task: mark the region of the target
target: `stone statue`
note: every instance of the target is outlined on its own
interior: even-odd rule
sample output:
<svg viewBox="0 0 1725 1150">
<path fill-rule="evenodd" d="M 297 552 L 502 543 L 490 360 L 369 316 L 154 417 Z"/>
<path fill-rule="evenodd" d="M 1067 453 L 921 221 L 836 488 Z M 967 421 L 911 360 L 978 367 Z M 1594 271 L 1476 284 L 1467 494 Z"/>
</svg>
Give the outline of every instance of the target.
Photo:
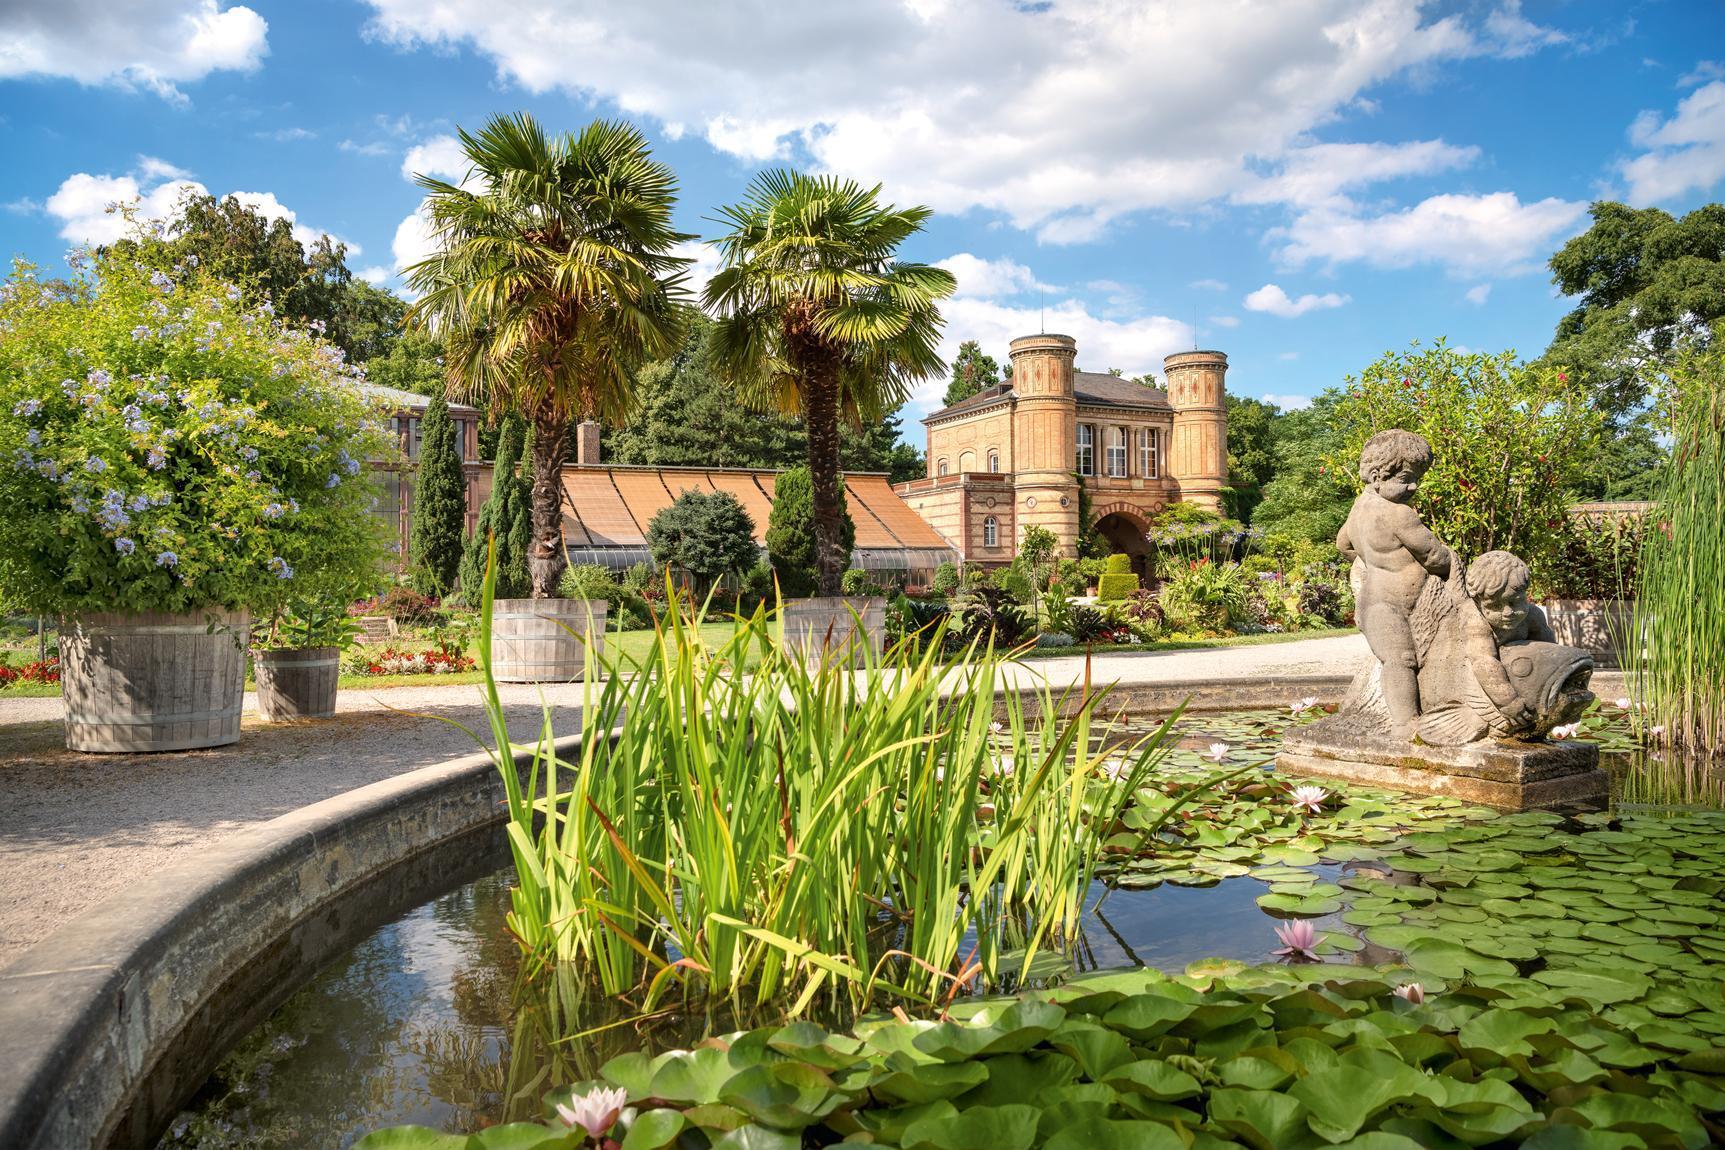
<svg viewBox="0 0 1725 1150">
<path fill-rule="evenodd" d="M 1366 483 L 1337 539 L 1338 548 L 1353 561 L 1357 620 L 1375 660 L 1359 677 L 1332 725 L 1355 734 L 1442 747 L 1460 746 L 1489 738 L 1540 739 L 1556 726 L 1573 721 L 1593 698 L 1588 688 L 1593 666 L 1589 652 L 1557 644 L 1541 609 L 1528 603 L 1529 569 L 1521 559 L 1503 550 L 1483 554 L 1464 570 L 1458 556 L 1423 525 L 1409 502 L 1433 457 L 1424 438 L 1402 429 L 1375 434 L 1361 453 L 1361 477 Z"/>
</svg>

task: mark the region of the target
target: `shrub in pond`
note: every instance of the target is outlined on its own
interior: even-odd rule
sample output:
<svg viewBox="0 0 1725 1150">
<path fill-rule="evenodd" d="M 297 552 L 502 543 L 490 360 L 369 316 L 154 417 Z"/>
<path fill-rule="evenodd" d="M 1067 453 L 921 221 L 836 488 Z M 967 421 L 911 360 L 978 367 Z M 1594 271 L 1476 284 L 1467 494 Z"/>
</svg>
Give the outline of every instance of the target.
<svg viewBox="0 0 1725 1150">
<path fill-rule="evenodd" d="M 635 995 L 649 1008 L 673 987 L 722 999 L 779 1003 L 797 1015 L 819 999 L 856 1008 L 881 998 L 938 1003 L 971 986 L 1023 980 L 1039 955 L 1071 943 L 1103 852 L 1099 826 L 1112 826 L 1158 757 L 1167 725 L 1123 739 L 1095 715 L 1102 691 L 1067 700 L 1044 688 L 1031 711 L 1014 692 L 995 711 L 1003 661 L 986 635 L 970 641 L 958 666 L 946 665 L 938 622 L 932 642 L 899 641 L 856 671 L 840 660 L 804 661 L 799 648 L 782 644 L 766 611 L 736 617 L 730 634 L 714 644 L 703 638 L 701 612 L 673 595 L 642 655 L 610 654 L 603 679 L 588 675 L 582 701 L 582 746 L 569 760 L 554 754 L 548 709 L 525 785 L 512 764 L 503 768 L 516 877 L 510 926 L 535 964 L 578 970 L 606 995 Z M 500 764 L 510 741 L 489 665 L 489 584 L 480 644 L 492 734 Z"/>
</svg>

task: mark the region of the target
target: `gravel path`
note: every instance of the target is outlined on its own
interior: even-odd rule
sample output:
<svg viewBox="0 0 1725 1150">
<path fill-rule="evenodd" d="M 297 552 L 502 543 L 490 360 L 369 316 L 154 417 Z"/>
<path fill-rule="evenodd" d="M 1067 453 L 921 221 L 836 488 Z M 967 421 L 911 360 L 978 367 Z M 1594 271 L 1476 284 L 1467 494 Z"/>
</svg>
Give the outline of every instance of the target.
<svg viewBox="0 0 1725 1150">
<path fill-rule="evenodd" d="M 64 920 L 186 852 L 194 852 L 214 838 L 356 787 L 478 749 L 468 735 L 438 718 L 455 720 L 480 731 L 485 724 L 478 686 L 464 685 L 342 690 L 337 718 L 317 724 L 278 726 L 258 722 L 250 695 L 242 740 L 225 748 L 151 756 L 93 756 L 65 751 L 59 698 L 0 700 L 0 969 Z M 1247 647 L 1097 656 L 1092 670 L 1096 682 L 1170 683 L 1184 680 L 1350 672 L 1367 649 L 1358 635 Z M 578 731 L 581 685 L 501 687 L 512 734 L 521 740 L 537 734 L 542 698 L 553 706 L 557 735 Z M 1031 661 L 1020 673 L 1065 685 L 1083 676 L 1083 657 Z"/>
</svg>

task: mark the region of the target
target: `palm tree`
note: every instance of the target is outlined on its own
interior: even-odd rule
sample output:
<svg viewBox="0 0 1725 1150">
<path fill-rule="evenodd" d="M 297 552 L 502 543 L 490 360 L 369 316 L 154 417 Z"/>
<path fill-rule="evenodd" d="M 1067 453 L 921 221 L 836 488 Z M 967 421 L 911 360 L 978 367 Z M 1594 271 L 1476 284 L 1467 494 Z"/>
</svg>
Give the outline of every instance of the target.
<svg viewBox="0 0 1725 1150">
<path fill-rule="evenodd" d="M 876 421 L 908 399 L 911 383 L 944 370 L 935 348 L 943 321 L 935 304 L 955 291 L 955 279 L 944 269 L 895 261 L 896 250 L 932 213 L 925 207 L 901 209 L 879 203 L 880 186 L 867 190 L 853 181 L 776 170 L 763 173 L 752 182 L 742 202 L 720 210 L 731 231 L 717 240 L 724 264 L 705 289 L 705 303 L 721 316 L 714 338 L 715 361 L 752 406 L 802 415 L 806 423 L 820 595 L 837 595 L 850 557 L 844 544 L 839 475 L 839 420 L 844 417 L 855 426 Z"/>
<path fill-rule="evenodd" d="M 677 180 L 669 167 L 652 159 L 642 133 L 626 123 L 595 121 L 577 135 L 548 136 L 531 115 L 495 117 L 478 134 L 458 133 L 471 170 L 460 186 L 419 174 L 415 181 L 427 191 L 426 213 L 441 250 L 406 270 L 405 279 L 420 296 L 410 313 L 411 321 L 444 335 L 450 396 L 520 413 L 532 427 L 532 537 L 528 561 L 533 598 L 553 597 L 566 562 L 561 533 L 561 470 L 570 425 L 583 417 L 623 423 L 634 408 L 633 372 L 647 359 L 667 354 L 679 344 L 686 304 L 683 269 L 689 260 L 670 254 L 677 243 L 694 238 L 671 228 Z"/>
</svg>

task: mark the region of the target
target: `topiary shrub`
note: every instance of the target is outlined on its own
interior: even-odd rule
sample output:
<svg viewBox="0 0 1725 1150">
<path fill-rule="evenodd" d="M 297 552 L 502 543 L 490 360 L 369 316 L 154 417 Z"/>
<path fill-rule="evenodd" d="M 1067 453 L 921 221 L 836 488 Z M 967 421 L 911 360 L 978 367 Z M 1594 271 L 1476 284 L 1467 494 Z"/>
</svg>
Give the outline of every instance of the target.
<svg viewBox="0 0 1725 1150">
<path fill-rule="evenodd" d="M 704 597 L 720 577 L 745 571 L 758 560 L 759 550 L 754 541 L 754 523 L 738 500 L 726 492 L 686 491 L 651 519 L 647 532 L 647 542 L 656 563 L 680 568 L 693 577 L 698 594 Z"/>
<path fill-rule="evenodd" d="M 943 562 L 936 569 L 931 579 L 930 590 L 933 595 L 948 596 L 958 591 L 960 581 L 959 571 L 953 562 Z"/>
<path fill-rule="evenodd" d="M 1103 574 L 1128 574 L 1132 572 L 1131 557 L 1123 553 L 1115 553 L 1108 556 L 1105 562 Z"/>
<path fill-rule="evenodd" d="M 870 572 L 860 569 L 850 569 L 843 574 L 840 588 L 845 596 L 856 597 L 876 597 L 885 595 L 886 589 L 874 579 Z"/>
<path fill-rule="evenodd" d="M 1139 577 L 1132 573 L 1108 572 L 1099 577 L 1097 599 L 1102 602 L 1120 602 L 1139 589 Z M 1127 558 L 1121 555 L 1117 558 Z"/>
</svg>

